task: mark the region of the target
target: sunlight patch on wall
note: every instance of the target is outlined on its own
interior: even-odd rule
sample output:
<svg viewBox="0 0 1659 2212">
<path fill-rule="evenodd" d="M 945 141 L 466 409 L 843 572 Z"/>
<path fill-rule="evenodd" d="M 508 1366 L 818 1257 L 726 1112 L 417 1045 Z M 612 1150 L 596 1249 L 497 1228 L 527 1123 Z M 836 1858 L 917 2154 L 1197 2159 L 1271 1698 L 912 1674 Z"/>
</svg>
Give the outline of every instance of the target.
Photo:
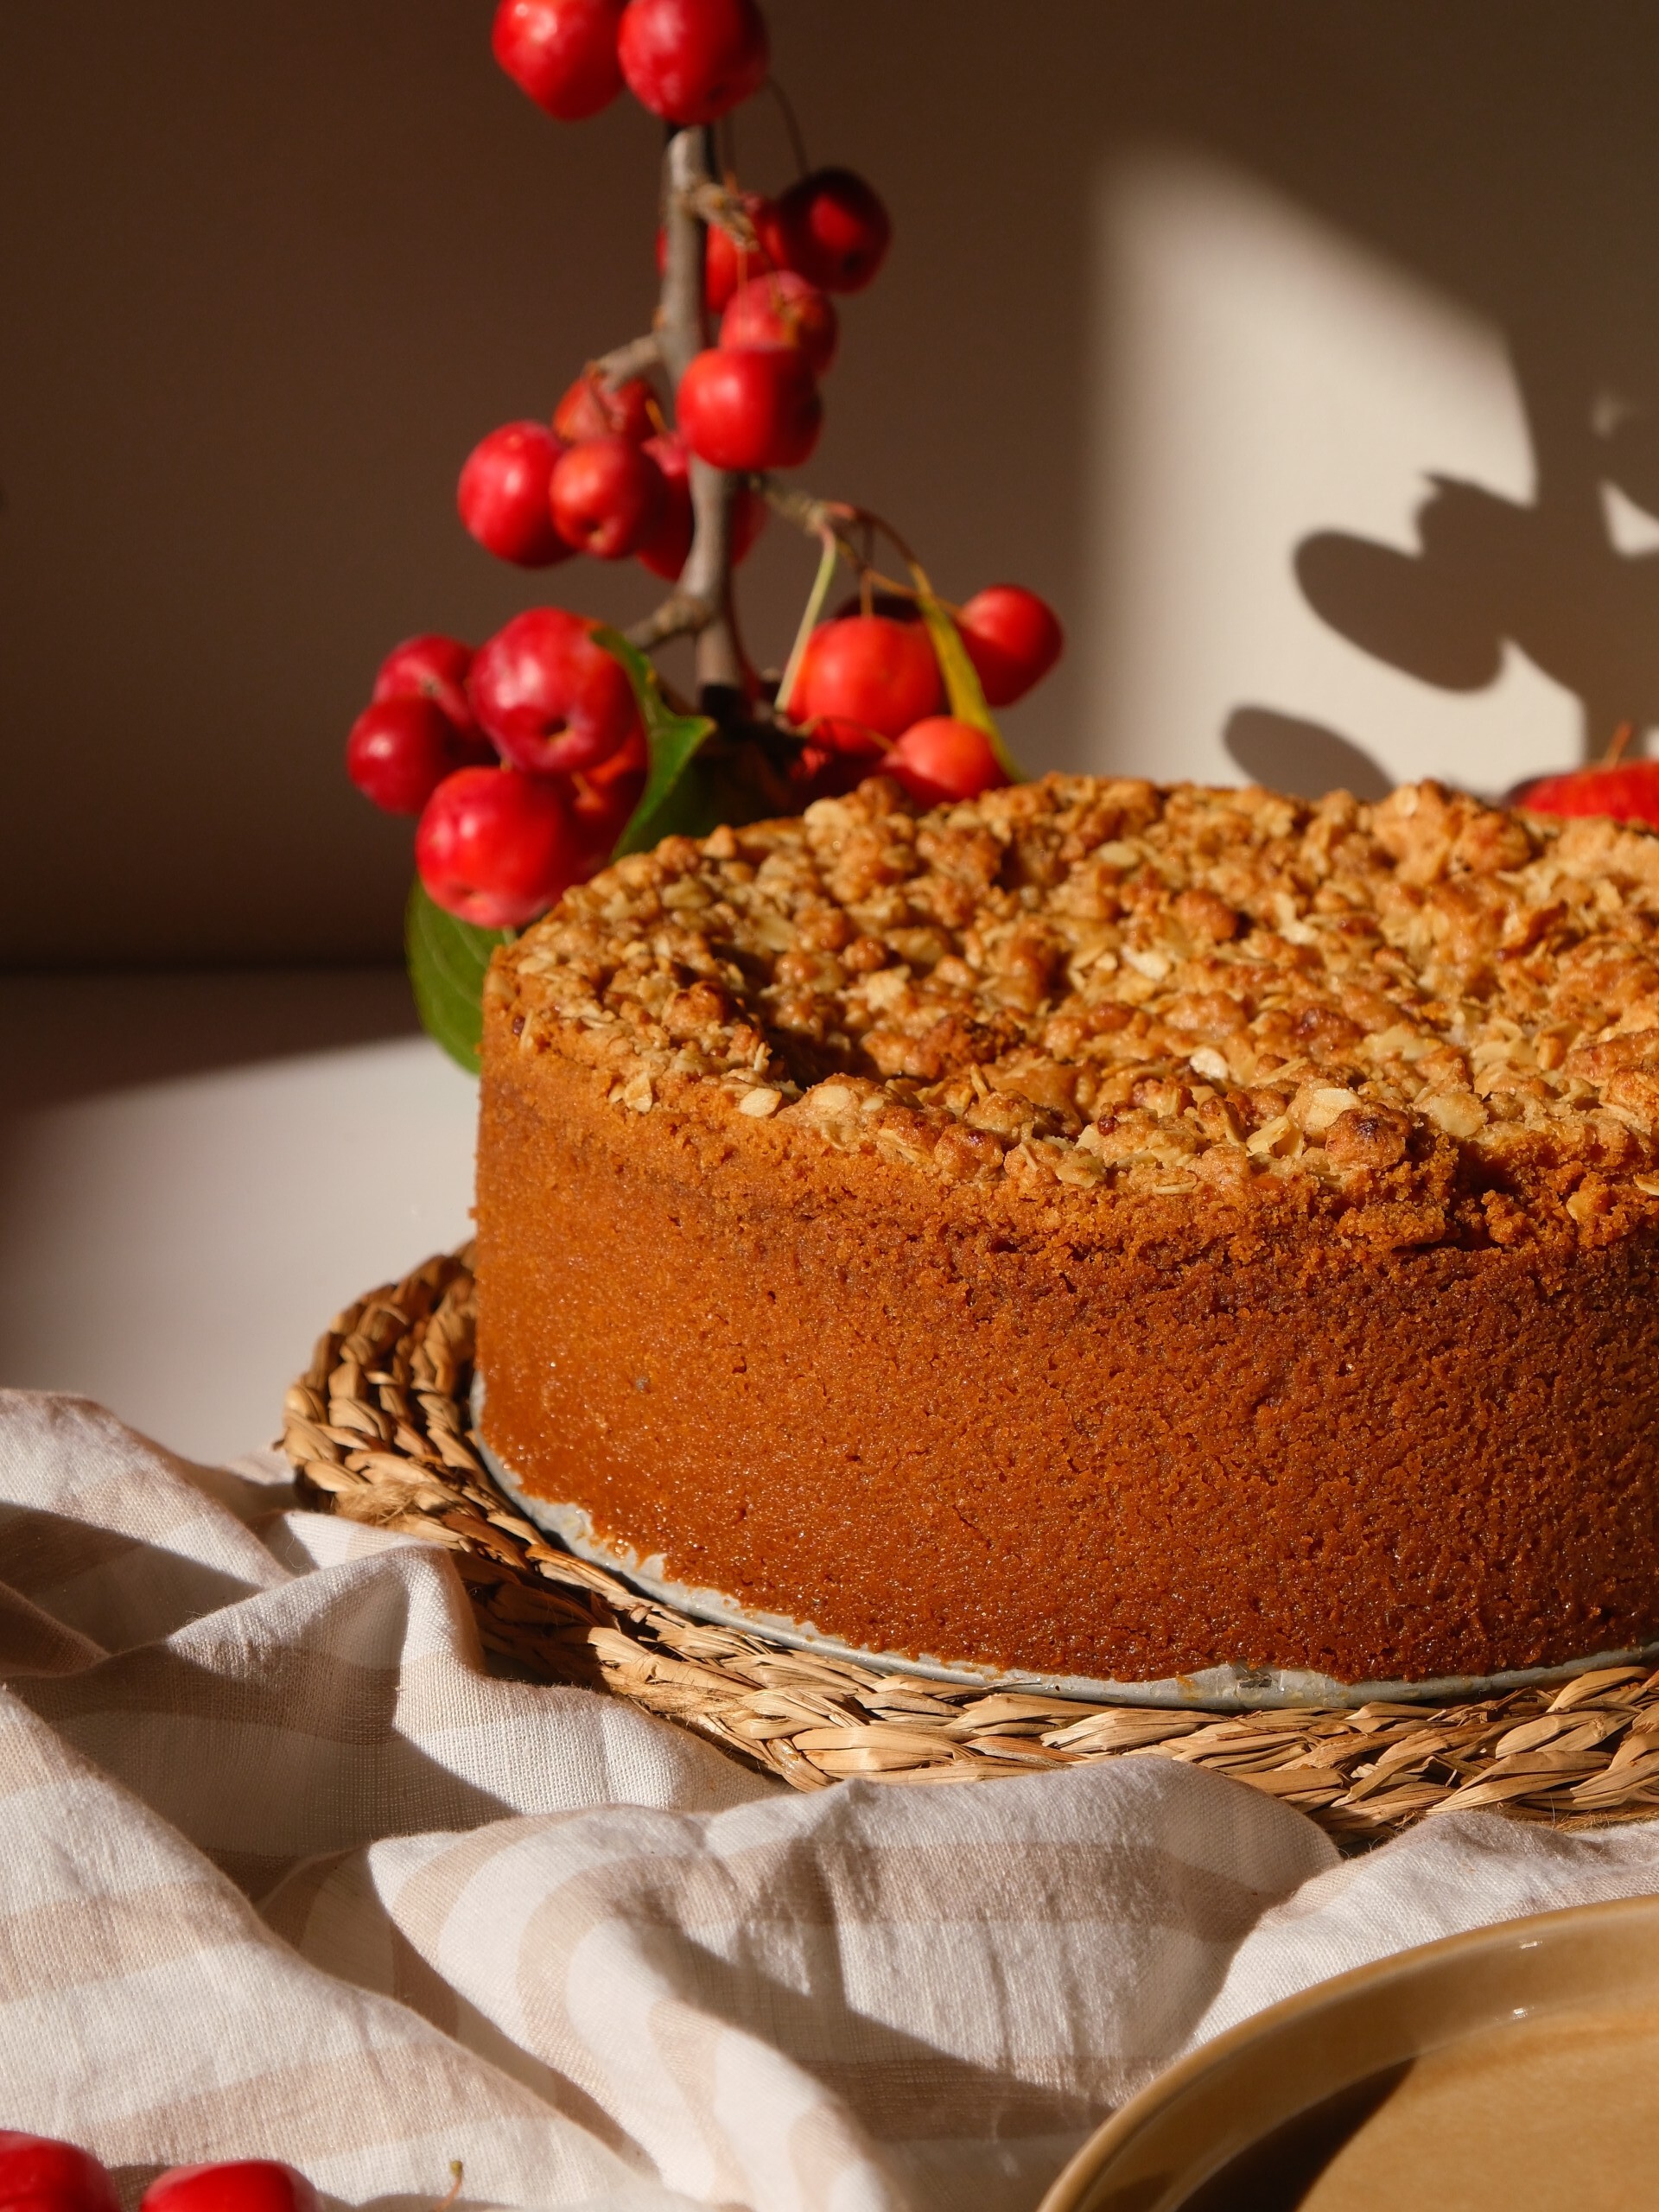
<svg viewBox="0 0 1659 2212">
<path fill-rule="evenodd" d="M 1610 543 L 1620 553 L 1633 558 L 1659 551 L 1659 518 L 1641 507 L 1616 484 L 1604 481 L 1599 486 L 1605 526 Z"/>
<path fill-rule="evenodd" d="M 1523 543 L 1534 493 L 1533 458 L 1519 391 L 1499 330 L 1251 181 L 1206 161 L 1143 155 L 1103 179 L 1097 209 L 1095 353 L 1099 412 L 1092 463 L 1090 621 L 1077 624 L 1090 709 L 1078 766 L 1234 783 L 1249 772 L 1311 790 L 1433 774 L 1490 791 L 1578 755 L 1583 716 L 1578 699 L 1446 585 L 1446 569 L 1424 562 L 1415 518 L 1427 500 L 1460 559 L 1468 542 Z"/>
</svg>

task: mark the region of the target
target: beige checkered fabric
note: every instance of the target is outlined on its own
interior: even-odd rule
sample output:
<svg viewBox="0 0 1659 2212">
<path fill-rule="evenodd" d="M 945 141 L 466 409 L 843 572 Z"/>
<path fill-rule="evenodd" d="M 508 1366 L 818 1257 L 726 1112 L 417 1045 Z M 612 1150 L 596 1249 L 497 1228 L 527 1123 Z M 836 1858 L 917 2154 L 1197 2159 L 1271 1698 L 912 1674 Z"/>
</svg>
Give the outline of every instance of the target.
<svg viewBox="0 0 1659 2212">
<path fill-rule="evenodd" d="M 1450 1817 L 1345 1866 L 1305 1817 L 1244 1788 L 1168 1761 L 1133 1759 L 965 1788 L 898 1789 L 857 1782 L 800 1798 L 620 1702 L 490 1677 L 449 1561 L 431 1549 L 296 1510 L 273 1463 L 207 1471 L 167 1455 L 80 1401 L 0 1392 L 0 2124 L 63 2133 L 94 2146 L 132 2196 L 162 2164 L 261 2153 L 293 2159 L 336 2202 L 411 2212 L 440 2196 L 462 2158 L 465 2205 L 752 2208 L 753 2212 L 1012 2212 L 1031 2207 L 1090 2126 L 1192 2042 L 1322 1975 L 1452 1929 L 1565 1903 L 1659 1888 L 1659 1827 L 1560 1839 L 1483 1814 Z"/>
</svg>

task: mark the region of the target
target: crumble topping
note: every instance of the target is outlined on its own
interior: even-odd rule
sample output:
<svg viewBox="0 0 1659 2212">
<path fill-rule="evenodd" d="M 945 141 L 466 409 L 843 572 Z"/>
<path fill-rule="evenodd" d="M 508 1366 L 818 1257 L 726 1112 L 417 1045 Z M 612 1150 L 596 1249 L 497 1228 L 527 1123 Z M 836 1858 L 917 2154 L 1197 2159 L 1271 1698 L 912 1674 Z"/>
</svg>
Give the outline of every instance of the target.
<svg viewBox="0 0 1659 2212">
<path fill-rule="evenodd" d="M 1598 1243 L 1659 1216 L 1659 836 L 1596 820 L 1559 821 L 1498 810 L 1427 782 L 1372 805 L 1337 792 L 1315 804 L 1271 792 L 1054 776 L 917 816 L 886 779 L 792 818 L 670 840 L 578 886 L 494 963 L 489 988 L 507 996 L 520 1050 L 558 1049 L 613 1073 L 608 1095 L 620 1112 L 703 1096 L 950 1181 L 1003 1180 L 1035 1192 L 1302 1197 L 1373 1244 L 1522 1242 L 1548 1226 Z"/>
</svg>

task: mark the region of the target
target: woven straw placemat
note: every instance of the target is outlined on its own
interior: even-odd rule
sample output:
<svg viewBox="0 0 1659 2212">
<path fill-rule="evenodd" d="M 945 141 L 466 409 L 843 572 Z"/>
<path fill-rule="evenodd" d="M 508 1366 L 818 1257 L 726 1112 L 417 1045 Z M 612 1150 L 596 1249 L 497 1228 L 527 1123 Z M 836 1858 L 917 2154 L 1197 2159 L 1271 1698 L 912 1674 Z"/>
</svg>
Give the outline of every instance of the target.
<svg viewBox="0 0 1659 2212">
<path fill-rule="evenodd" d="M 1659 1814 L 1659 1672 L 1624 1666 L 1582 1674 L 1567 1684 L 1439 1708 L 1382 1703 L 1351 1711 L 1303 1709 L 1228 1715 L 1088 1703 L 964 1687 L 777 1645 L 760 1634 L 696 1622 L 556 1546 L 498 1490 L 483 1465 L 469 1413 L 475 1310 L 468 1253 L 434 1258 L 396 1284 L 373 1291 L 337 1317 L 287 1399 L 283 1443 L 304 1493 L 353 1520 L 443 1544 L 468 1587 L 485 1646 L 541 1677 L 599 1687 L 684 1725 L 803 1790 L 854 1776 L 904 1783 L 971 1781 L 1122 1756 L 1171 1758 L 1222 1773 L 1300 1808 L 1346 1846 L 1375 1840 L 1452 1808 L 1489 1808 L 1569 1828 Z"/>
</svg>

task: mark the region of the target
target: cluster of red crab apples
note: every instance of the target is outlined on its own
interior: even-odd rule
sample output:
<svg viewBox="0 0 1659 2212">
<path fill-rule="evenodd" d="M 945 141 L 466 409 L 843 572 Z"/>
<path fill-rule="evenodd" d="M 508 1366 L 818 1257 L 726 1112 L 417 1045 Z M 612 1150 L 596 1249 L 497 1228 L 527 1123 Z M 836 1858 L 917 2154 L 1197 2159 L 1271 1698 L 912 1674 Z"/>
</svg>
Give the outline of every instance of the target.
<svg viewBox="0 0 1659 2212">
<path fill-rule="evenodd" d="M 536 607 L 515 617 L 474 653 L 463 641 L 435 634 L 405 640 L 381 664 L 371 704 L 352 727 L 347 769 L 362 793 L 389 811 L 416 814 L 416 863 L 429 895 L 449 912 L 485 928 L 521 926 L 607 860 L 644 788 L 648 756 L 634 693 L 621 664 L 593 639 L 594 621 L 556 607 Z M 804 734 L 788 770 L 796 804 L 849 790 L 869 773 L 887 773 L 924 806 L 969 797 L 1006 779 L 983 730 L 945 714 L 940 670 L 925 624 L 893 613 L 846 614 L 814 630 L 790 694 L 789 722 Z M 989 704 L 1007 704 L 1027 690 L 1059 652 L 1059 627 L 1044 601 L 1016 587 L 993 586 L 957 611 L 957 624 Z"/>
<path fill-rule="evenodd" d="M 120 2200 L 109 2171 L 92 2153 L 69 2142 L 17 2130 L 0 2129 L 0 2205 L 8 2212 L 120 2212 Z M 319 2194 L 309 2180 L 290 2165 L 275 2159 L 253 2158 L 168 2169 L 148 2184 L 137 2212 L 322 2212 Z"/>
<path fill-rule="evenodd" d="M 726 188 L 728 221 L 704 232 L 704 309 L 716 340 L 690 359 L 672 394 L 672 420 L 648 378 L 589 367 L 565 392 L 550 418 L 505 423 L 476 445 L 461 470 L 457 502 L 465 527 L 493 556 L 526 569 L 547 568 L 582 553 L 611 562 L 633 558 L 671 584 L 682 575 L 695 537 L 691 457 L 734 475 L 728 557 L 741 563 L 766 522 L 762 478 L 808 459 L 823 423 L 819 386 L 840 340 L 835 296 L 861 290 L 881 267 L 893 233 L 886 208 L 868 183 L 844 168 L 810 169 L 775 199 Z M 621 664 L 594 639 L 596 622 L 556 607 L 521 613 L 474 653 L 460 640 L 434 634 L 405 640 L 385 659 L 347 743 L 347 770 L 361 791 L 384 809 L 417 815 L 416 863 L 429 896 L 454 915 L 487 928 L 521 926 L 606 861 L 640 797 L 649 761 L 635 694 Z M 861 601 L 811 632 L 783 698 L 755 678 L 751 705 L 785 743 L 786 797 L 798 808 L 884 772 L 925 805 L 967 798 L 1007 779 L 987 731 L 950 714 L 931 636 L 913 599 L 866 589 Z M 769 61 L 765 22 L 752 0 L 499 0 L 492 40 L 496 59 L 541 108 L 567 122 L 595 113 L 626 86 L 648 109 L 677 127 L 712 123 L 766 82 Z M 951 612 L 988 706 L 1011 704 L 1048 671 L 1063 647 L 1059 622 L 1039 597 L 1017 586 L 995 585 Z"/>
</svg>

